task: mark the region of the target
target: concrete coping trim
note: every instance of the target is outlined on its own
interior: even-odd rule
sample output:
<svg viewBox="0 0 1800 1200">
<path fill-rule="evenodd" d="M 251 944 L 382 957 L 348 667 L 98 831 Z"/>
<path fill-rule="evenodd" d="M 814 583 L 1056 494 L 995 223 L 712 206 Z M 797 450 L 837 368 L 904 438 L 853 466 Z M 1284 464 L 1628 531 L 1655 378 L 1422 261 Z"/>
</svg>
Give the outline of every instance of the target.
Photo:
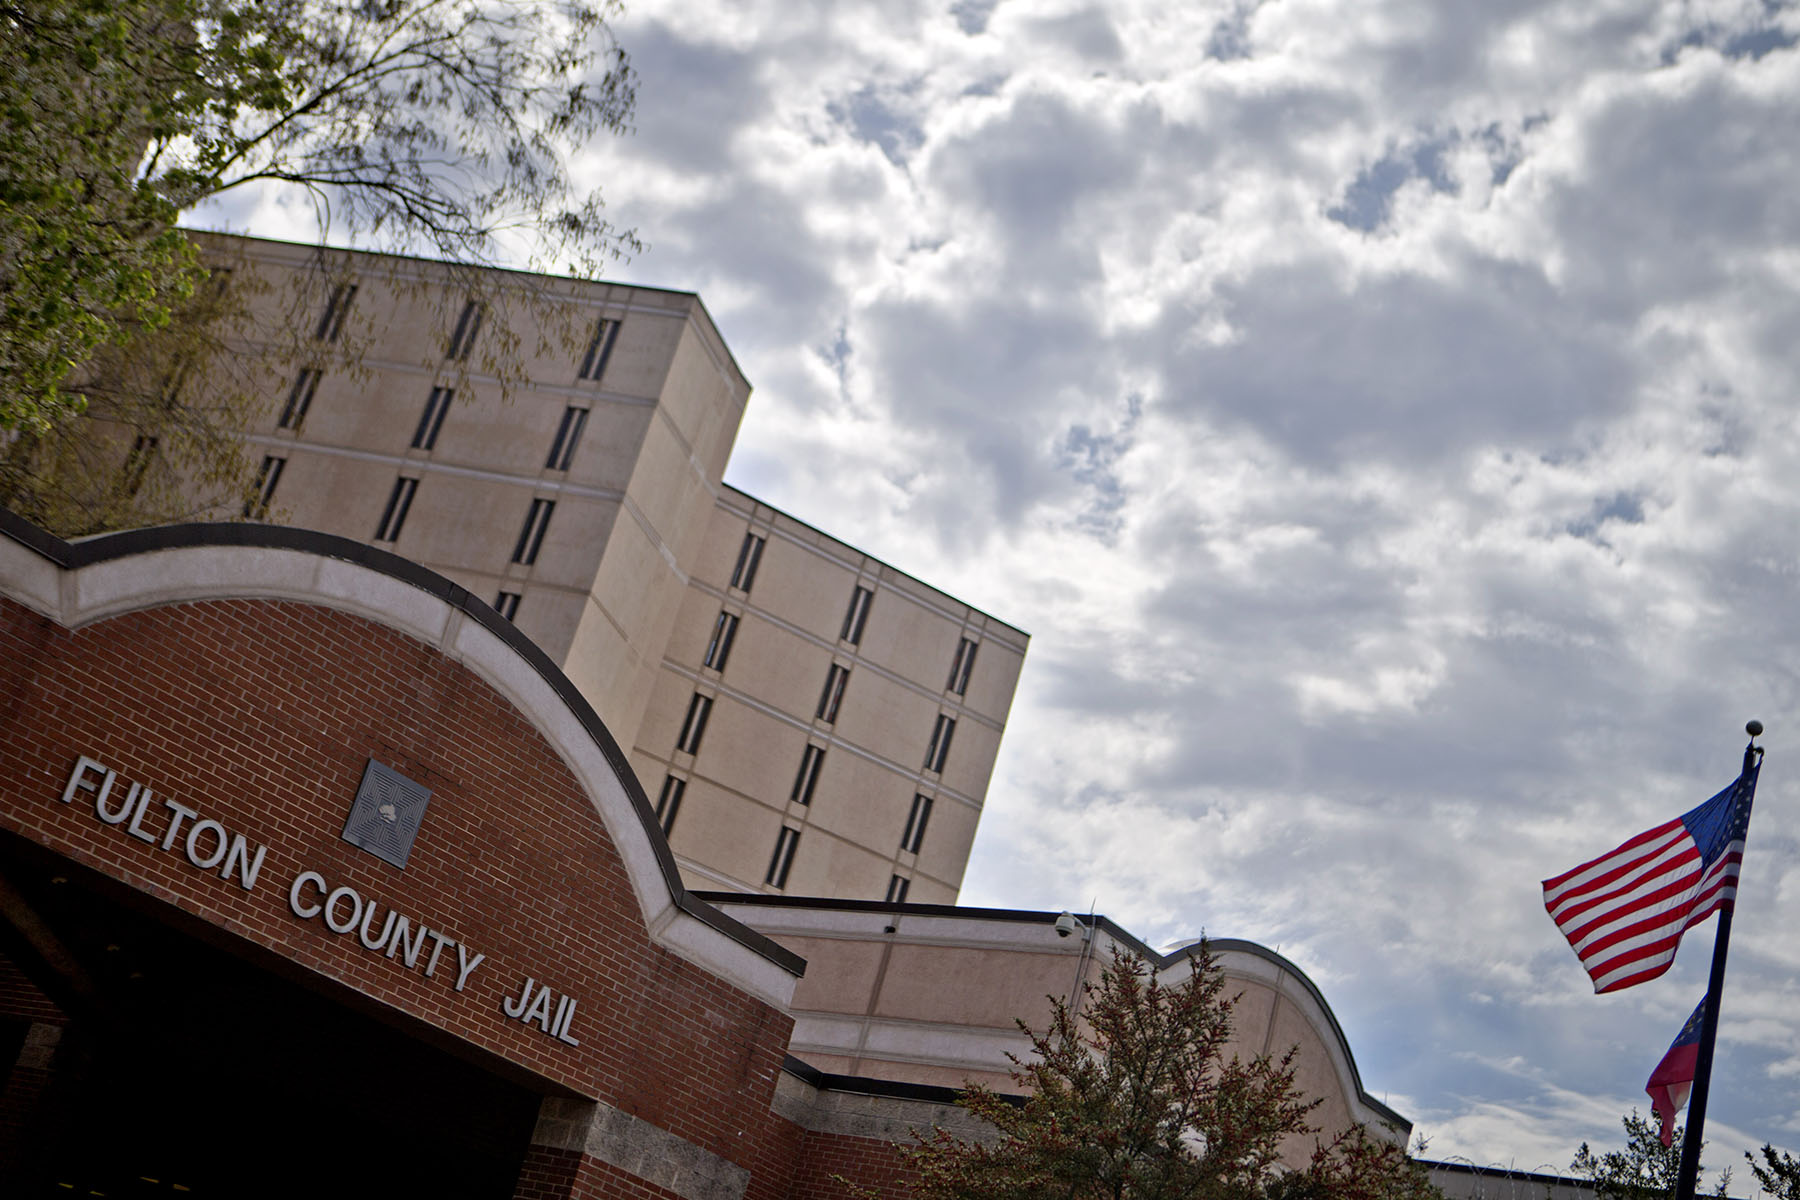
<svg viewBox="0 0 1800 1200">
<path fill-rule="evenodd" d="M 187 600 L 236 597 L 285 598 L 355 613 L 419 638 L 417 614 L 400 611 L 391 580 L 440 603 L 446 633 L 440 645 L 510 698 L 555 746 L 560 742 L 552 725 L 571 721 L 609 766 L 636 821 L 610 833 L 641 834 L 639 845 L 618 847 L 640 899 L 650 939 L 786 1011 L 794 981 L 804 974 L 806 960 L 719 910 L 682 883 L 676 862 L 655 820 L 654 811 L 624 753 L 587 700 L 548 655 L 485 602 L 440 574 L 395 554 L 342 537 L 316 531 L 252 523 L 194 523 L 142 528 L 70 542 L 56 537 L 9 510 L 0 507 L 0 536 L 57 569 L 62 578 L 54 585 L 0 572 L 0 592 L 67 626 L 74 581 L 90 569 L 160 552 L 227 549 L 292 552 L 374 575 L 387 604 L 351 604 L 340 591 L 293 589 L 275 577 L 262 586 L 196 581 L 172 594 L 131 596 L 77 615 L 88 621 Z M 506 676 L 548 688 L 558 703 L 546 712 L 527 709 Z M 643 878 L 644 854 L 651 856 L 659 878 Z M 667 904 L 654 905 L 656 883 L 667 889 Z M 466 630 L 471 623 L 480 631 L 474 644 Z"/>
</svg>

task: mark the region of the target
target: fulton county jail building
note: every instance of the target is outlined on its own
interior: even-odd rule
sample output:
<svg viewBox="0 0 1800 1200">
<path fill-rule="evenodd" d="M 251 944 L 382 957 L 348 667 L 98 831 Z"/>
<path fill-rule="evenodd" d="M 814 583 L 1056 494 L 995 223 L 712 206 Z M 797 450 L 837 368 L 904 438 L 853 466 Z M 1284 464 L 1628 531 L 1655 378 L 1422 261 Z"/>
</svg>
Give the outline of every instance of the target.
<svg viewBox="0 0 1800 1200">
<path fill-rule="evenodd" d="M 461 276 L 441 263 L 240 238 L 207 237 L 202 244 L 257 313 L 247 355 L 286 345 L 291 361 L 268 384 L 274 394 L 249 438 L 261 481 L 249 511 L 398 553 L 447 577 L 509 619 L 557 664 L 599 714 L 653 802 L 685 882 L 693 888 L 950 903 L 956 900 L 1028 642 L 1024 632 L 722 482 L 751 388 L 696 294 L 489 270 Z"/>
<path fill-rule="evenodd" d="M 905 1176 L 895 1144 L 936 1124 L 977 1136 L 948 1101 L 965 1078 L 1004 1084 L 1005 1053 L 1023 1048 L 1012 1017 L 1042 1023 L 1049 995 L 1073 997 L 1128 934 L 1097 918 L 1060 937 L 1053 914 L 689 889 L 627 750 L 556 659 L 466 587 L 389 551 L 325 533 L 255 524 L 173 525 L 67 544 L 0 513 L 0 1191 L 9 1196 L 469 1196 L 804 1200 L 843 1195 L 839 1175 L 902 1196 Z M 1240 1000 L 1236 1050 L 1298 1049 L 1302 1087 L 1326 1102 L 1316 1117 L 1329 1130 L 1359 1119 L 1404 1139 L 1407 1123 L 1366 1094 L 1344 1037 L 1319 991 L 1290 963 L 1252 943 L 1218 943 Z M 1190 960 L 1181 952 L 1153 957 L 1166 978 L 1180 979 Z"/>
</svg>

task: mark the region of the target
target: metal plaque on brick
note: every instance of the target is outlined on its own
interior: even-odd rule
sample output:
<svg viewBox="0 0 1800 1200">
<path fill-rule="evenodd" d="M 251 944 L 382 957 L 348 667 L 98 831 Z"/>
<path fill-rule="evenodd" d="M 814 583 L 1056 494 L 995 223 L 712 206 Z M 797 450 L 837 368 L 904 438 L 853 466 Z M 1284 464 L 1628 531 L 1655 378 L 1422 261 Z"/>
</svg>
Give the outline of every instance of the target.
<svg viewBox="0 0 1800 1200">
<path fill-rule="evenodd" d="M 368 763 L 342 834 L 343 838 L 396 867 L 404 868 L 431 795 L 429 789 L 371 758 Z"/>
</svg>

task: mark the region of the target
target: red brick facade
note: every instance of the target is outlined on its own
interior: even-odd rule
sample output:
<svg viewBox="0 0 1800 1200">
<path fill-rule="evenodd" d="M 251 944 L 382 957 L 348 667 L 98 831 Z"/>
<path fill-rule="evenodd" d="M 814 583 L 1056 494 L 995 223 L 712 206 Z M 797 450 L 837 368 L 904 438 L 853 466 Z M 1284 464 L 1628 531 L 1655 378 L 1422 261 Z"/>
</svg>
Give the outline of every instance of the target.
<svg viewBox="0 0 1800 1200">
<path fill-rule="evenodd" d="M 873 1192 L 884 1200 L 904 1200 L 910 1193 L 907 1186 L 913 1175 L 896 1145 L 849 1135 L 808 1130 L 793 1185 L 789 1193 L 790 1200 L 844 1200 L 850 1192 L 845 1183 Z"/>
<path fill-rule="evenodd" d="M 8 959 L 0 956 L 0 1014 L 31 1022 L 59 1025 L 66 1023 L 66 1017 L 47 996 Z"/>
<path fill-rule="evenodd" d="M 147 909 L 208 926 L 253 959 L 262 950 L 325 990 L 462 1049 L 462 1056 L 500 1066 L 544 1095 L 573 1094 L 623 1112 L 749 1173 L 740 1193 L 752 1200 L 840 1195 L 833 1172 L 876 1184 L 893 1180 L 897 1157 L 888 1144 L 805 1131 L 770 1110 L 793 1022 L 783 1011 L 653 941 L 623 860 L 592 799 L 544 733 L 472 669 L 384 623 L 298 599 L 210 599 L 153 605 L 69 628 L 24 604 L 0 597 L 0 828 L 130 889 Z M 404 871 L 340 836 L 369 758 L 431 789 L 428 810 Z M 515 1194 L 520 1197 L 671 1197 L 681 1195 L 589 1153 L 534 1144 L 526 1151 Z M 527 977 L 577 1004 L 566 1041 L 505 1014 Z M 60 1022 L 56 1007 L 0 958 L 0 1016 Z M 2 1108 L 26 1106 L 43 1080 L 20 1064 Z M 414 940 L 391 948 L 381 934 L 406 918 Z M 84 756 L 116 774 L 86 769 L 67 801 L 73 771 Z"/>
</svg>

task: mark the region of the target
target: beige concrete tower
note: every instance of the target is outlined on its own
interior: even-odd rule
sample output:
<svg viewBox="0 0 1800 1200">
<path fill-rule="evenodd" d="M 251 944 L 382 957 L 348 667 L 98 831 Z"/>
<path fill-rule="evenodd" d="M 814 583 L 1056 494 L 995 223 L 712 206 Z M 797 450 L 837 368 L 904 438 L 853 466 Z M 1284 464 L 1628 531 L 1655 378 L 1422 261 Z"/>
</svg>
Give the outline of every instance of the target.
<svg viewBox="0 0 1800 1200">
<path fill-rule="evenodd" d="M 692 886 L 948 904 L 956 897 L 1028 640 L 1025 634 L 731 487 L 723 487 L 632 756 Z"/>
<path fill-rule="evenodd" d="M 249 440 L 263 459 L 261 506 L 275 518 L 388 548 L 451 578 L 516 622 L 583 691 L 630 757 L 692 887 L 950 903 L 956 897 L 1028 640 L 1025 634 L 721 482 L 750 388 L 696 294 L 508 273 L 459 274 L 437 263 L 247 239 L 207 238 L 212 249 L 269 286 L 258 297 L 266 348 L 281 342 L 296 365 Z"/>
</svg>

